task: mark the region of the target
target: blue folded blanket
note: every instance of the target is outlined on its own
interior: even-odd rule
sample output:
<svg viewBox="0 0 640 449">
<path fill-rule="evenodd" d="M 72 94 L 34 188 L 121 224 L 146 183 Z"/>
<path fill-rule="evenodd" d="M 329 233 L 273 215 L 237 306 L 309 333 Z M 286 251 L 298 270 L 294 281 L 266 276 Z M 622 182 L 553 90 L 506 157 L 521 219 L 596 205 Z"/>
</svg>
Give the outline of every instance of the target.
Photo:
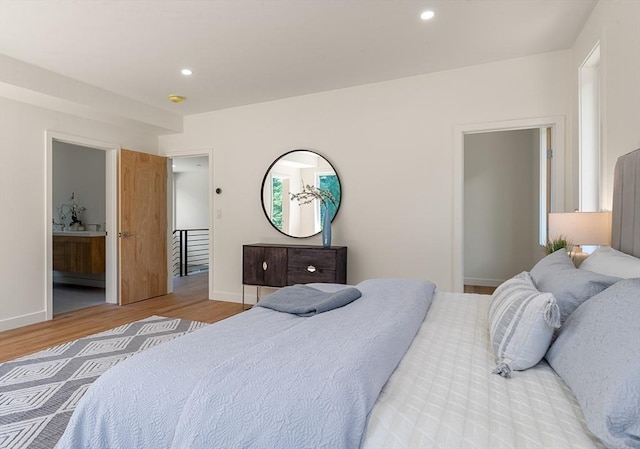
<svg viewBox="0 0 640 449">
<path fill-rule="evenodd" d="M 275 292 L 266 296 L 258 302 L 257 306 L 263 307 L 278 311 L 305 317 L 314 315 L 335 309 L 346 305 L 361 297 L 361 292 L 357 288 L 351 287 L 347 287 L 336 292 L 331 293 L 322 291 L 305 285 L 295 285 L 282 288 Z"/>
</svg>

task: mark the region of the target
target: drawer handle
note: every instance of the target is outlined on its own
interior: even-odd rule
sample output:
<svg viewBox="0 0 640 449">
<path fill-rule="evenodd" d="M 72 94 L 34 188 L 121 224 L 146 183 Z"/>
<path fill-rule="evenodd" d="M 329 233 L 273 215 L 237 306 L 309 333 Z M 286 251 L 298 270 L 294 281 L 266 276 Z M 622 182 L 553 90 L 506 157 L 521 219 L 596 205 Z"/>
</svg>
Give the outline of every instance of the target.
<svg viewBox="0 0 640 449">
<path fill-rule="evenodd" d="M 312 265 L 309 265 L 306 269 L 308 272 L 313 273 L 316 271 L 316 267 Z"/>
<path fill-rule="evenodd" d="M 268 265 L 266 261 L 263 261 L 262 267 L 264 271 L 266 271 L 268 267 Z"/>
</svg>

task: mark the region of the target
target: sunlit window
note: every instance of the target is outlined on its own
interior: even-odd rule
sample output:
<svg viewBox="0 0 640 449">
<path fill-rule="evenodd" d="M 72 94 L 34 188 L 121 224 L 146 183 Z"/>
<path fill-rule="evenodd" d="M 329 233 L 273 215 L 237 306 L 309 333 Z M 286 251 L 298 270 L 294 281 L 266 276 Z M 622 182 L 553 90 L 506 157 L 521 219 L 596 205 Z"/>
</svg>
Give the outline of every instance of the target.
<svg viewBox="0 0 640 449">
<path fill-rule="evenodd" d="M 278 229 L 282 230 L 283 220 L 282 211 L 283 213 L 283 182 L 282 178 L 277 177 L 273 176 L 272 179 L 272 205 L 271 218 L 272 222 Z"/>
<path fill-rule="evenodd" d="M 551 146 L 553 129 L 549 128 L 539 128 L 539 141 L 540 145 L 539 152 L 539 209 L 538 213 L 539 221 L 539 244 L 544 247 L 547 243 L 548 225 L 548 214 L 551 210 L 551 166 L 552 150 Z"/>
<path fill-rule="evenodd" d="M 598 43 L 581 66 L 579 73 L 579 199 L 580 211 L 591 212 L 600 210 L 600 159 L 601 155 L 600 128 L 600 48 Z"/>
</svg>

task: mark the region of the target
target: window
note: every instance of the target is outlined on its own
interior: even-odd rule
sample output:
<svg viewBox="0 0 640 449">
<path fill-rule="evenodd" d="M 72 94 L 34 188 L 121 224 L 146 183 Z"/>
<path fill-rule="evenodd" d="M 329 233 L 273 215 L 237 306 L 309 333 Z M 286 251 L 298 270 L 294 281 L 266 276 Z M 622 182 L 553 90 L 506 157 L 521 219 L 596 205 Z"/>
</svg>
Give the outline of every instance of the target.
<svg viewBox="0 0 640 449">
<path fill-rule="evenodd" d="M 283 209 L 283 182 L 282 178 L 276 177 L 272 177 L 272 205 L 271 218 L 272 222 L 278 229 L 282 230 L 283 219 L 282 215 Z"/>
<path fill-rule="evenodd" d="M 600 134 L 600 91 L 599 87 L 600 81 L 600 48 L 598 43 L 580 67 L 579 73 L 579 211 L 591 212 L 600 210 L 600 157 L 601 153 Z"/>
<path fill-rule="evenodd" d="M 335 216 L 337 210 L 337 206 L 335 206 L 340 203 L 340 194 L 341 190 L 337 175 L 332 173 L 333 174 L 318 174 L 317 176 L 316 185 L 321 189 L 328 190 L 333 196 L 336 202 L 336 205 L 330 203 L 329 202 L 328 209 L 331 217 Z M 317 219 L 317 229 L 320 229 L 323 221 L 325 210 L 318 203 L 318 210 L 316 215 Z"/>
<path fill-rule="evenodd" d="M 553 127 L 547 127 L 545 128 L 539 128 L 539 190 L 538 194 L 539 202 L 538 216 L 539 218 L 539 243 L 542 247 L 546 246 L 548 235 L 548 215 L 551 211 L 551 182 L 552 160 L 553 153 L 552 144 L 552 140 Z"/>
</svg>

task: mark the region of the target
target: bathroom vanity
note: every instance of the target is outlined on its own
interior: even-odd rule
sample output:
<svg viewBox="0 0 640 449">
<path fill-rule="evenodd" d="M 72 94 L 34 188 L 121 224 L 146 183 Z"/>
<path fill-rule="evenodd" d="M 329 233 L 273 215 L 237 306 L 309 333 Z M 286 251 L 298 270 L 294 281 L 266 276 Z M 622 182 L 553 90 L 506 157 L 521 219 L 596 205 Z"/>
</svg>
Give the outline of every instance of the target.
<svg viewBox="0 0 640 449">
<path fill-rule="evenodd" d="M 105 232 L 95 231 L 53 231 L 53 270 L 57 271 L 88 274 L 95 274 L 105 272 Z"/>
</svg>

